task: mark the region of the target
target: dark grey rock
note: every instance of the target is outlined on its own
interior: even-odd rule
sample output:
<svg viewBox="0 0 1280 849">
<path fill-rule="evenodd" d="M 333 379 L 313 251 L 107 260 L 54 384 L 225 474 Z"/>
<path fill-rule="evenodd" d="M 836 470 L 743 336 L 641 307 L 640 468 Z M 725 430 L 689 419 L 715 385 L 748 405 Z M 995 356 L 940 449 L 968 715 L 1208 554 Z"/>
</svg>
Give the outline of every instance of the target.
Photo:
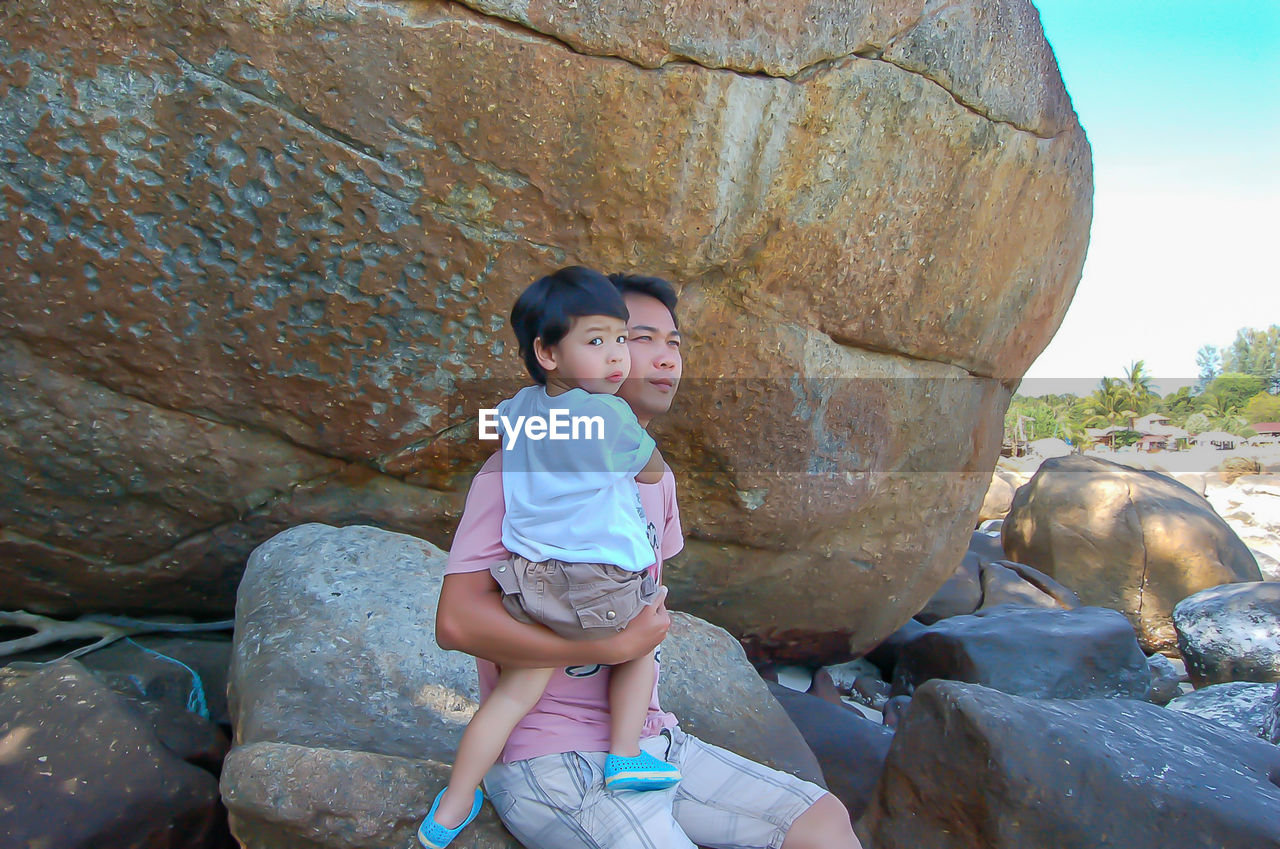
<svg viewBox="0 0 1280 849">
<path fill-rule="evenodd" d="M 902 648 L 893 680 L 894 694 L 908 694 L 929 679 L 938 678 L 976 683 L 1009 693 L 1035 698 L 1146 698 L 1151 682 L 1147 661 L 1126 618 L 1114 611 L 1087 607 L 1069 611 L 1017 607 L 1009 605 L 943 620 L 907 642 Z"/>
<path fill-rule="evenodd" d="M 228 845 L 226 827 L 218 801 L 217 781 L 213 775 L 178 758 L 166 748 L 143 716 L 78 662 L 64 659 L 32 671 L 0 669 L 0 831 L 5 846 L 71 849 L 203 849 Z"/>
<path fill-rule="evenodd" d="M 864 718 L 856 711 L 811 695 L 799 693 L 777 684 L 770 684 L 769 689 L 799 730 L 821 765 L 827 788 L 843 802 L 853 820 L 860 818 L 869 803 L 892 738 L 891 730 Z"/>
<path fill-rule="evenodd" d="M 925 847 L 932 849 L 1121 849 L 1259 849 L 1280 847 L 1280 749 L 1197 717 L 1130 700 L 1030 700 L 966 683 L 934 681 L 919 688 L 895 736 L 866 819 L 876 848 Z"/>
</svg>

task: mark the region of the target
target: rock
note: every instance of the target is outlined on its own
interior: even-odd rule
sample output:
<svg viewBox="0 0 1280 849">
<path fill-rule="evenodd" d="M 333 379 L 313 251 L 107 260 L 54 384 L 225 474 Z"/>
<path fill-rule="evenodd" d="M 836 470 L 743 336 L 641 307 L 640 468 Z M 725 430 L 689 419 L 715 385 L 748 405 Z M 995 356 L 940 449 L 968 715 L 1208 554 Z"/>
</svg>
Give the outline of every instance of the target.
<svg viewBox="0 0 1280 849">
<path fill-rule="evenodd" d="M 218 774 L 230 744 L 228 737 L 214 722 L 230 723 L 226 715 L 226 670 L 230 657 L 230 641 L 140 636 L 116 643 L 81 657 L 81 663 L 149 720 L 153 729 L 167 748 L 184 760 Z M 204 675 L 180 659 L 184 657 L 205 668 Z"/>
<path fill-rule="evenodd" d="M 1261 736 L 1266 740 L 1274 744 L 1280 744 L 1280 685 L 1277 686 L 1272 694 L 1264 722 Z"/>
<path fill-rule="evenodd" d="M 980 609 L 988 609 L 1006 604 L 1055 609 L 1073 609 L 1080 606 L 1078 595 L 1037 570 L 1025 565 L 1005 560 L 984 563 L 981 572 L 982 600 Z"/>
<path fill-rule="evenodd" d="M 998 471 L 992 474 L 991 481 L 982 503 L 978 517 L 980 521 L 985 520 L 1003 518 L 1008 512 L 1012 503 L 1015 487 L 1003 476 Z"/>
<path fill-rule="evenodd" d="M 1255 476 L 1262 472 L 1262 467 L 1256 459 L 1236 456 L 1224 460 L 1217 468 L 1228 485 L 1233 483 L 1241 477 L 1246 475 Z"/>
<path fill-rule="evenodd" d="M 909 708 L 912 698 L 905 695 L 897 695 L 888 699 L 883 710 L 883 721 L 885 726 L 896 730 Z"/>
<path fill-rule="evenodd" d="M 312 748 L 348 750 L 449 763 L 478 698 L 474 660 L 462 653 L 441 651 L 434 642 L 435 611 L 445 560 L 443 553 L 423 540 L 362 525 L 340 528 L 311 524 L 290 529 L 260 546 L 250 557 L 239 592 L 229 687 L 235 745 L 274 741 Z"/>
<path fill-rule="evenodd" d="M 1191 682 L 1197 686 L 1235 681 L 1266 682 L 1280 681 L 1280 585 L 1271 581 L 1224 585 L 1204 590 L 1181 601 L 1174 609 L 1173 617 L 1177 630 L 1179 651 L 1185 661 Z"/>
<path fill-rule="evenodd" d="M 967 551 L 977 556 L 981 564 L 995 560 L 1004 560 L 1005 556 L 999 531 L 992 532 L 974 531 L 971 535 Z"/>
<path fill-rule="evenodd" d="M 1069 611 L 1004 606 L 943 620 L 903 645 L 895 670 L 892 688 L 895 694 L 910 694 L 926 681 L 937 678 L 978 683 L 1007 693 L 1034 698 L 1145 698 L 1151 685 L 1148 664 L 1125 618 L 1114 611 L 1087 607 Z"/>
<path fill-rule="evenodd" d="M 226 829 L 218 802 L 217 782 L 212 774 L 182 761 L 165 747 L 140 714 L 75 660 L 62 660 L 30 672 L 0 669 L 0 831 L 11 846 L 111 849 L 167 849 L 180 846 L 201 849 L 226 846 Z"/>
<path fill-rule="evenodd" d="M 448 765 L 434 761 L 276 743 L 261 742 L 237 747 L 227 759 L 222 778 L 222 792 L 231 815 L 232 831 L 242 846 L 276 849 L 314 849 L 321 846 L 337 849 L 399 849 L 418 845 L 416 831 L 440 786 L 448 779 Z M 476 849 L 521 849 L 521 845 L 505 830 L 491 806 L 487 803 L 457 845 Z"/>
<path fill-rule="evenodd" d="M 1199 849 L 1254 849 L 1280 846 L 1280 790 L 1272 778 L 1280 768 L 1280 750 L 1202 719 L 1144 703 L 1125 700 L 1028 700 L 970 684 L 936 681 L 919 688 L 891 746 L 867 819 L 874 846 L 944 849 L 1092 849 L 1099 846 Z"/>
<path fill-rule="evenodd" d="M 841 664 L 824 667 L 822 671 L 828 675 L 834 686 L 841 694 L 846 695 L 853 690 L 858 679 L 866 676 L 883 677 L 880 668 L 865 658 L 858 658 L 854 660 Z"/>
<path fill-rule="evenodd" d="M 419 821 L 437 786 L 400 788 L 392 801 L 400 813 L 379 826 L 368 819 L 376 801 L 343 791 L 332 818 L 313 813 L 309 800 L 329 787 L 343 787 L 346 775 L 355 786 L 372 787 L 382 778 L 437 773 L 450 764 L 463 728 L 475 710 L 477 695 L 474 660 L 462 653 L 441 651 L 434 642 L 434 617 L 446 556 L 426 541 L 370 527 L 335 528 L 313 524 L 296 527 L 266 542 L 252 554 L 239 591 L 230 690 L 236 745 L 228 759 L 221 787 L 237 836 L 256 835 L 248 849 L 275 849 L 282 834 L 308 835 L 320 846 L 359 846 L 369 828 L 368 845 L 397 845 L 403 817 L 417 802 Z M 822 780 L 816 759 L 747 661 L 741 647 L 724 631 L 687 615 L 674 612 L 672 630 L 663 646 L 662 702 L 681 718 L 682 727 L 704 739 L 818 782 Z M 242 756 L 245 747 L 261 743 L 282 744 L 290 748 L 262 749 Z M 335 769 L 312 788 L 311 777 Z M 293 764 L 277 775 L 278 763 Z"/>
<path fill-rule="evenodd" d="M 71 614 L 89 597 L 110 606 L 224 614 L 249 550 L 284 529 L 308 522 L 367 522 L 447 543 L 471 472 L 491 446 L 475 439 L 470 420 L 524 378 L 505 320 L 516 293 L 538 275 L 569 263 L 663 275 L 683 288 L 682 324 L 690 338 L 718 338 L 688 371 L 709 378 L 707 391 L 688 391 L 657 435 L 682 478 L 686 525 L 700 529 L 672 577 L 673 601 L 728 628 L 763 654 L 809 663 L 845 658 L 878 643 L 931 596 L 962 553 L 999 451 L 999 424 L 1014 384 L 1058 328 L 1080 275 L 1092 213 L 1091 155 L 1031 2 L 789 2 L 751 9 L 739 3 L 360 3 L 219 0 L 177 4 L 11 0 L 0 58 L 0 137 L 13 201 L 0 210 L 5 285 L 0 288 L 0 435 L 11 448 L 0 461 L 0 558 L 3 604 Z"/>
<path fill-rule="evenodd" d="M 813 752 L 821 766 L 827 789 L 843 803 L 854 821 L 861 817 L 870 800 L 893 735 L 890 730 L 867 720 L 845 706 L 836 704 L 774 684 L 769 688 Z"/>
<path fill-rule="evenodd" d="M 823 773 L 803 737 L 779 704 L 768 696 L 769 688 L 752 669 L 740 644 L 723 629 L 687 614 L 672 610 L 672 626 L 661 648 L 660 702 L 663 708 L 675 714 L 686 733 L 822 785 Z"/>
<path fill-rule="evenodd" d="M 1273 706 L 1276 687 L 1270 684 L 1259 684 L 1243 682 L 1232 682 L 1208 686 L 1178 697 L 1167 703 L 1168 709 L 1192 714 L 1218 723 L 1242 734 L 1266 738 L 1265 724 Z"/>
<path fill-rule="evenodd" d="M 1180 671 L 1171 660 L 1163 655 L 1157 653 L 1149 656 L 1147 660 L 1151 673 L 1151 686 L 1146 698 L 1151 702 L 1158 705 L 1166 705 L 1181 693 L 1180 685 L 1186 677 L 1185 668 Z"/>
<path fill-rule="evenodd" d="M 897 662 L 903 647 L 919 634 L 929 629 L 912 618 L 906 622 L 883 641 L 868 652 L 865 658 L 879 669 L 883 679 L 892 680 Z"/>
<path fill-rule="evenodd" d="M 953 574 L 939 589 L 920 612 L 915 614 L 914 619 L 922 624 L 929 625 L 948 617 L 972 613 L 982 603 L 983 591 L 981 580 L 981 567 L 979 557 L 972 552 L 966 552 Z"/>
<path fill-rule="evenodd" d="M 1170 615 L 1175 604 L 1200 589 L 1234 581 L 1257 581 L 1260 575 L 1250 552 L 1203 498 L 1159 473 L 1135 470 L 1090 457 L 1076 456 L 1047 460 L 1029 485 L 1020 489 L 1003 528 L 1003 544 L 1009 559 L 1035 567 L 1076 592 L 1084 604 L 1112 608 L 1128 615 L 1146 651 L 1171 651 L 1176 639 Z"/>
</svg>

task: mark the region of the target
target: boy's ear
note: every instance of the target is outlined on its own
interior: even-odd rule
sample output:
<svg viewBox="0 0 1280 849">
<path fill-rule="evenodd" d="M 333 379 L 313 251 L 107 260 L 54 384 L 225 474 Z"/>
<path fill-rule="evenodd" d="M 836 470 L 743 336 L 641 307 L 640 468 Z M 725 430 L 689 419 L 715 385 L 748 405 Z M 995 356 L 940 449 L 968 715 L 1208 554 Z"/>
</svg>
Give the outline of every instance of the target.
<svg viewBox="0 0 1280 849">
<path fill-rule="evenodd" d="M 544 343 L 540 336 L 534 340 L 533 347 L 535 358 L 544 371 L 551 372 L 556 370 L 557 366 L 554 349 Z"/>
</svg>

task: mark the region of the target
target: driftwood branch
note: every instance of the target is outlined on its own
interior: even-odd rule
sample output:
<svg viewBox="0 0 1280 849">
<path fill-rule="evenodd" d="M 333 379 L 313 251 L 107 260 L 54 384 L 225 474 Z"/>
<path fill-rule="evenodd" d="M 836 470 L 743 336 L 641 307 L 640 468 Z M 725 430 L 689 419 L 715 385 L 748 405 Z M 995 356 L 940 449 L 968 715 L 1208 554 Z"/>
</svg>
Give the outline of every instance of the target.
<svg viewBox="0 0 1280 849">
<path fill-rule="evenodd" d="M 29 629 L 36 632 L 23 637 L 0 642 L 0 657 L 7 657 L 26 651 L 62 642 L 94 638 L 94 643 L 72 650 L 57 660 L 80 657 L 128 636 L 150 633 L 182 633 L 229 630 L 233 627 L 233 620 L 203 623 L 158 622 L 111 615 L 91 614 L 69 621 L 56 619 L 23 611 L 0 611 L 0 626 L 11 626 Z"/>
</svg>

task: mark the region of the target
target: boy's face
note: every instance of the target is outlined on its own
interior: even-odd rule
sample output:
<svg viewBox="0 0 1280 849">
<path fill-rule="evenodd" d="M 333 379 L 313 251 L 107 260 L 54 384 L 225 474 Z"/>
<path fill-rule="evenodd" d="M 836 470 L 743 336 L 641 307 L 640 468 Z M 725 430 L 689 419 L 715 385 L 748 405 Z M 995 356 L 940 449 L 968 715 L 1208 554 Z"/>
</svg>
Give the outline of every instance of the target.
<svg viewBox="0 0 1280 849">
<path fill-rule="evenodd" d="M 630 405 L 641 423 L 646 425 L 655 416 L 666 413 L 672 404 L 682 373 L 681 338 L 672 314 L 662 302 L 648 295 L 633 293 L 623 296 L 630 315 L 628 325 L 628 345 L 631 356 L 631 370 L 618 395 Z"/>
<path fill-rule="evenodd" d="M 623 320 L 612 316 L 595 315 L 575 317 L 568 333 L 555 345 L 545 346 L 540 338 L 534 342 L 539 362 L 547 374 L 548 393 L 557 394 L 577 387 L 596 394 L 617 394 L 630 370 L 630 355 L 627 342 L 627 325 Z"/>
</svg>

